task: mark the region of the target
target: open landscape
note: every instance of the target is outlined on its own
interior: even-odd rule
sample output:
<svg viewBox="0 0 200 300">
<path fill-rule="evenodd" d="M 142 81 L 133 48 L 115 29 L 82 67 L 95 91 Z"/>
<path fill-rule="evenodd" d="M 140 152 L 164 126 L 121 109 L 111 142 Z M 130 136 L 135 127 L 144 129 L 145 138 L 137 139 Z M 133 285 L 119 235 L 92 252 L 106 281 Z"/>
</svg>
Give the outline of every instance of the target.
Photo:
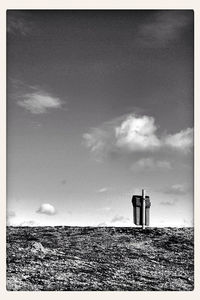
<svg viewBox="0 0 200 300">
<path fill-rule="evenodd" d="M 12 291 L 145 291 L 191 291 L 194 287 L 194 277 L 193 228 L 148 228 L 144 229 L 132 227 L 69 227 L 65 226 L 47 227 L 9 227 L 7 229 L 7 290 Z"/>
<path fill-rule="evenodd" d="M 6 40 L 6 118 L 5 135 L 6 155 L 3 159 L 6 163 L 6 213 L 7 235 L 7 291 L 192 291 L 194 287 L 194 90 L 194 9 L 96 9 L 88 9 L 87 5 L 81 9 L 72 9 L 67 4 L 65 9 L 34 9 L 8 8 L 5 15 L 7 31 Z"/>
</svg>

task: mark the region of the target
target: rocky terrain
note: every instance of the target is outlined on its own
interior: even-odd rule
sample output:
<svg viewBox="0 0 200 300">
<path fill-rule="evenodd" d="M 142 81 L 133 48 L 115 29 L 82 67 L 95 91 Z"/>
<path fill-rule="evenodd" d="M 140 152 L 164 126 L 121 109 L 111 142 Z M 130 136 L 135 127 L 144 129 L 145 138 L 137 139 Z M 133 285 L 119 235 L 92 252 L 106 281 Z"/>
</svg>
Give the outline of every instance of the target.
<svg viewBox="0 0 200 300">
<path fill-rule="evenodd" d="M 143 231 L 139 228 L 124 227 L 120 228 L 110 227 L 7 227 L 7 290 L 13 291 L 102 291 L 191 291 L 194 287 L 193 234 L 193 228 L 147 228 Z"/>
</svg>

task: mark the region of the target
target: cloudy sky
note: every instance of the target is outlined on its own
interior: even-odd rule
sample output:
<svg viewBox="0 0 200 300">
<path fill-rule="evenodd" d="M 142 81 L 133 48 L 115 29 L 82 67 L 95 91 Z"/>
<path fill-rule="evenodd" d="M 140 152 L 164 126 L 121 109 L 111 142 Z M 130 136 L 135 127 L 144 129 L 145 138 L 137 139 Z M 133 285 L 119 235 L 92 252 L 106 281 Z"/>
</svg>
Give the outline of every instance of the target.
<svg viewBox="0 0 200 300">
<path fill-rule="evenodd" d="M 9 10 L 7 16 L 7 221 L 11 225 L 24 225 L 133 226 L 131 198 L 133 194 L 140 194 L 142 187 L 146 189 L 152 201 L 150 226 L 193 226 L 193 14 L 192 10 L 166 11 L 39 11 L 15 11 Z"/>
</svg>

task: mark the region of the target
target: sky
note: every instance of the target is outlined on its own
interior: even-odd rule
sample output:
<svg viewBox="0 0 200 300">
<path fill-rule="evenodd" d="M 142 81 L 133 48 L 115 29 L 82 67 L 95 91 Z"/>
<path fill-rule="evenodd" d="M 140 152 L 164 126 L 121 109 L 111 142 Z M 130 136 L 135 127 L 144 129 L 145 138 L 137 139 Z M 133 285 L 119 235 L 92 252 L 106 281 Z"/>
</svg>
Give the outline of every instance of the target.
<svg viewBox="0 0 200 300">
<path fill-rule="evenodd" d="M 193 10 L 187 10 L 70 10 L 7 10 L 7 224 L 15 226 L 53 226 L 57 225 L 76 226 L 134 226 L 133 221 L 132 195 L 139 194 L 144 188 L 151 199 L 150 226 L 193 226 L 193 94 Z"/>
</svg>

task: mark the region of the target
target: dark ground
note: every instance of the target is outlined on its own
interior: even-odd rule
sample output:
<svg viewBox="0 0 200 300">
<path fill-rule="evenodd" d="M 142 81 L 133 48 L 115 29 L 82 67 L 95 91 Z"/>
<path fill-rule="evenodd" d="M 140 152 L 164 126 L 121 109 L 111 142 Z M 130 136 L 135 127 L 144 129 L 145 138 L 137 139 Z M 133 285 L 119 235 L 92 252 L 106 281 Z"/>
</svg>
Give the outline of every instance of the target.
<svg viewBox="0 0 200 300">
<path fill-rule="evenodd" d="M 34 291 L 38 290 L 53 291 L 134 291 L 190 291 L 194 289 L 193 232 L 193 228 L 148 228 L 143 231 L 139 228 L 124 227 L 120 228 L 110 227 L 7 227 L 7 290 L 12 291 Z"/>
</svg>

